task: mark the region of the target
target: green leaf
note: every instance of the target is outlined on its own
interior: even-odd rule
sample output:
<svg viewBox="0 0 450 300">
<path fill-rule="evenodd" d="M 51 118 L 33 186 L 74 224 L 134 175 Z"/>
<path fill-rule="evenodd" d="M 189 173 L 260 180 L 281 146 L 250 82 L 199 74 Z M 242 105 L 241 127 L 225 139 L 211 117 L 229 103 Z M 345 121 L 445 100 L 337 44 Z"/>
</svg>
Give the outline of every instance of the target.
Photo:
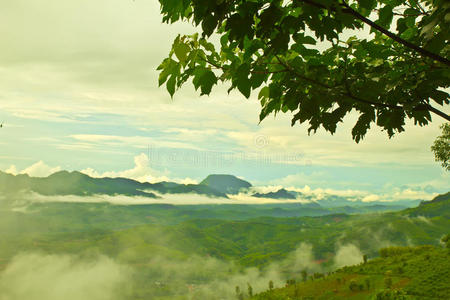
<svg viewBox="0 0 450 300">
<path fill-rule="evenodd" d="M 251 93 L 251 88 L 252 84 L 250 79 L 248 78 L 250 71 L 250 66 L 247 64 L 241 64 L 237 70 L 237 72 L 236 85 L 239 91 L 247 98 L 249 98 Z"/>
<path fill-rule="evenodd" d="M 202 75 L 201 95 L 209 95 L 211 91 L 213 85 L 217 83 L 217 78 L 215 74 L 210 70 L 207 70 L 203 76 Z"/>
<path fill-rule="evenodd" d="M 196 91 L 199 87 L 201 91 L 201 95 L 209 95 L 212 89 L 212 86 L 217 83 L 217 78 L 215 74 L 209 69 L 196 69 L 194 72 L 194 76 L 193 83 Z"/>
<path fill-rule="evenodd" d="M 175 75 L 179 74 L 179 66 L 173 59 L 169 58 L 167 58 L 158 68 L 158 70 L 162 70 L 160 74 L 159 75 L 159 86 L 161 86 L 167 80 L 168 76 L 172 75 L 176 74 Z"/>
<path fill-rule="evenodd" d="M 213 33 L 215 28 L 216 28 L 218 22 L 217 17 L 216 17 L 213 15 L 209 15 L 208 14 L 202 23 L 202 27 L 204 35 L 209 36 Z"/>
<path fill-rule="evenodd" d="M 382 26 L 387 27 L 388 30 L 393 18 L 393 7 L 390 5 L 385 5 L 384 7 L 379 10 L 379 18 L 377 21 L 378 24 Z"/>
<path fill-rule="evenodd" d="M 166 86 L 167 90 L 172 98 L 175 92 L 176 78 L 174 75 L 172 75 L 167 82 Z"/>
<path fill-rule="evenodd" d="M 375 7 L 376 1 L 374 0 L 358 0 L 359 7 L 367 10 L 371 10 Z"/>
<path fill-rule="evenodd" d="M 370 127 L 370 125 L 375 119 L 375 115 L 373 110 L 369 112 L 366 112 L 360 115 L 357 122 L 353 128 L 352 131 L 352 136 L 356 143 L 359 143 L 363 138 L 367 132 L 367 131 Z"/>
<path fill-rule="evenodd" d="M 270 92 L 269 87 L 266 86 L 262 88 L 261 89 L 258 95 L 258 99 L 261 101 L 262 101 L 267 98 L 269 98 Z"/>
<path fill-rule="evenodd" d="M 182 42 L 181 42 L 174 44 L 174 47 L 173 47 L 175 54 L 179 61 L 183 63 L 186 61 L 187 55 L 190 50 L 190 47 L 186 44 Z"/>
</svg>

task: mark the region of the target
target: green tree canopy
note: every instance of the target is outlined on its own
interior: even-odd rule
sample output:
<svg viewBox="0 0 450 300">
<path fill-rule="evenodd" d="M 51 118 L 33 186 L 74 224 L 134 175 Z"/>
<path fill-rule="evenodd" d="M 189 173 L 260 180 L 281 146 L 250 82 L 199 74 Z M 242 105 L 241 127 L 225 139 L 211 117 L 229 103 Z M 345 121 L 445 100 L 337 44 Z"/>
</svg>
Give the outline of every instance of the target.
<svg viewBox="0 0 450 300">
<path fill-rule="evenodd" d="M 450 123 L 446 123 L 441 126 L 442 131 L 442 135 L 440 136 L 436 139 L 430 149 L 434 152 L 436 161 L 441 162 L 442 167 L 446 169 L 448 171 L 450 171 Z"/>
<path fill-rule="evenodd" d="M 201 28 L 201 34 L 177 37 L 168 58 L 164 59 L 160 66 L 159 85 L 165 84 L 170 95 L 190 79 L 201 95 L 209 95 L 214 85 L 220 82 L 230 82 L 230 90 L 238 89 L 247 99 L 256 89 L 261 106 L 260 120 L 273 113 L 292 112 L 292 124 L 309 122 L 308 132 L 315 132 L 320 126 L 333 134 L 337 126 L 350 111 L 356 111 L 359 116 L 352 130 L 352 136 L 357 143 L 362 139 L 372 124 L 379 126 L 391 137 L 397 132 L 404 131 L 405 119 L 412 119 L 416 125 L 424 126 L 432 120 L 431 112 L 450 121 L 450 116 L 442 110 L 450 103 L 447 90 L 450 80 L 450 2 L 443 0 L 288 0 L 160 0 L 163 22 L 189 21 Z M 212 43 L 212 37 L 217 37 L 220 43 Z"/>
</svg>

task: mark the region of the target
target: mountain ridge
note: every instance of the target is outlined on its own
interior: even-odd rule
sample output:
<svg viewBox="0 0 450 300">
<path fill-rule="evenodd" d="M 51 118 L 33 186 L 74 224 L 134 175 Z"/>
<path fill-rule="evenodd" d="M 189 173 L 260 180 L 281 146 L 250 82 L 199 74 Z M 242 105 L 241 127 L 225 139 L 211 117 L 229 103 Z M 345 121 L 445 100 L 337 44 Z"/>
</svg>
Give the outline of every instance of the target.
<svg viewBox="0 0 450 300">
<path fill-rule="evenodd" d="M 0 171 L 0 192 L 7 194 L 13 191 L 26 191 L 35 192 L 46 196 L 61 195 L 66 195 L 89 196 L 97 194 L 114 195 L 139 196 L 150 198 L 160 198 L 155 192 L 162 194 L 177 194 L 194 193 L 211 197 L 217 197 L 228 198 L 227 195 L 209 187 L 204 185 L 190 184 L 180 184 L 172 182 L 160 182 L 156 183 L 142 182 L 127 178 L 119 177 L 113 178 L 109 177 L 95 178 L 83 173 L 76 171 L 69 172 L 64 170 L 52 174 L 46 177 L 31 177 L 26 174 L 13 175 Z"/>
</svg>

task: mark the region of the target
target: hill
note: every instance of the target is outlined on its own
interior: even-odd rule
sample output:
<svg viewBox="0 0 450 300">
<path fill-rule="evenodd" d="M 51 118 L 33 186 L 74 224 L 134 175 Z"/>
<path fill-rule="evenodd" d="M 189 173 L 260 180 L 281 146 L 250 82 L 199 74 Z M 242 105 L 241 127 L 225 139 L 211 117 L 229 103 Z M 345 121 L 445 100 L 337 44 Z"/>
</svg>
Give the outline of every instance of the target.
<svg viewBox="0 0 450 300">
<path fill-rule="evenodd" d="M 290 192 L 285 189 L 282 188 L 275 192 L 263 193 L 256 193 L 252 195 L 253 197 L 262 198 L 281 199 L 296 199 L 296 196 Z"/>
<path fill-rule="evenodd" d="M 450 275 L 450 251 L 441 247 L 425 246 L 418 247 L 393 247 L 380 249 L 380 257 L 358 265 L 344 267 L 334 272 L 326 274 L 307 274 L 306 278 L 300 275 L 288 281 L 286 286 L 261 293 L 248 299 L 261 300 L 275 299 L 279 300 L 298 299 L 416 299 L 450 299 L 450 283 L 448 279 Z"/>
<path fill-rule="evenodd" d="M 436 196 L 435 198 L 429 201 L 422 201 L 418 207 L 410 208 L 403 211 L 402 213 L 409 216 L 413 217 L 417 217 L 421 216 L 426 217 L 439 217 L 437 216 L 443 217 L 450 218 L 450 191 L 448 193 Z"/>
<path fill-rule="evenodd" d="M 235 176 L 231 175 L 219 174 L 213 174 L 206 177 L 200 184 L 201 185 L 207 186 L 221 193 L 228 194 L 236 194 L 243 190 L 250 188 L 252 184 L 244 180 L 240 179 Z"/>
</svg>

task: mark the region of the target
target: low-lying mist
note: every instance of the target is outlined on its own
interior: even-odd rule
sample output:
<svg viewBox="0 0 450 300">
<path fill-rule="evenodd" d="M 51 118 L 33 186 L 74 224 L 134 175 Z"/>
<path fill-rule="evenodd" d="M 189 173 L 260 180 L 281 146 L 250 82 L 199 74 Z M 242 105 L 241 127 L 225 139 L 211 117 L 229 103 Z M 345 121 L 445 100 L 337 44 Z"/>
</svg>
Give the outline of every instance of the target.
<svg viewBox="0 0 450 300">
<path fill-rule="evenodd" d="M 130 268 L 119 264 L 112 259 L 105 256 L 99 256 L 94 259 L 81 259 L 75 256 L 67 255 L 53 255 L 34 253 L 26 253 L 15 256 L 12 260 L 0 274 L 0 300 L 59 300 L 63 299 L 70 300 L 118 300 L 123 298 L 131 277 Z"/>
<path fill-rule="evenodd" d="M 131 263 L 130 253 L 127 253 L 127 264 L 119 257 L 113 258 L 102 255 L 85 255 L 49 254 L 26 252 L 15 256 L 0 273 L 0 300 L 57 300 L 62 299 L 109 300 L 142 299 L 169 299 L 176 296 L 180 299 L 236 299 L 235 287 L 245 292 L 249 283 L 255 293 L 267 290 L 269 281 L 273 282 L 275 287 L 282 287 L 288 278 L 300 278 L 301 271 L 305 270 L 309 273 L 328 271 L 332 268 L 324 268 L 317 262 L 311 244 L 302 243 L 283 260 L 271 263 L 263 269 L 253 268 L 241 268 L 233 263 L 212 257 L 190 256 L 184 259 L 156 255 L 144 262 Z M 361 253 L 355 245 L 344 245 L 337 250 L 334 266 L 342 266 L 346 263 L 352 264 L 362 261 Z"/>
</svg>

